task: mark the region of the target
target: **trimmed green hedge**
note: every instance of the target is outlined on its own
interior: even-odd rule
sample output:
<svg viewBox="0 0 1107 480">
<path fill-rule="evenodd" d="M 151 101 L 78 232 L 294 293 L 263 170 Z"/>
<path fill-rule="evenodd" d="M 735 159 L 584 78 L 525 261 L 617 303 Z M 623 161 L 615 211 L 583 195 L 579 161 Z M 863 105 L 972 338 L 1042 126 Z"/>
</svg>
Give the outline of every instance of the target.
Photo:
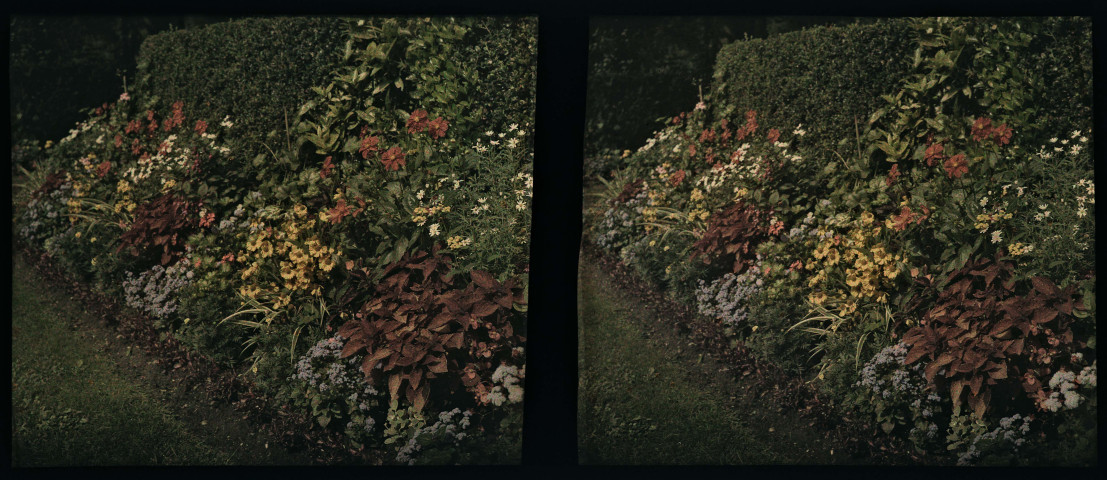
<svg viewBox="0 0 1107 480">
<path fill-rule="evenodd" d="M 717 106 L 712 118 L 739 121 L 746 110 L 756 110 L 760 124 L 782 129 L 804 124 L 817 151 L 837 150 L 844 155 L 851 150 L 856 132 L 864 132 L 869 116 L 887 103 L 880 95 L 893 94 L 901 87 L 900 80 L 912 71 L 912 60 L 916 46 L 908 19 L 891 19 L 863 25 L 814 27 L 769 38 L 734 42 L 723 47 L 718 54 L 714 77 L 713 96 Z M 1060 126 L 1068 130 L 1092 113 L 1091 19 L 1078 17 L 1035 19 L 1041 29 L 1025 51 L 1023 71 L 1030 75 L 1031 88 L 1038 90 L 1037 116 L 1015 141 L 1029 149 L 1044 141 L 1041 127 L 1055 133 Z M 836 146 L 844 140 L 849 145 L 842 151 Z M 980 18 L 973 21 L 988 22 L 993 19 Z"/>
<path fill-rule="evenodd" d="M 310 89 L 328 78 L 341 53 L 347 30 L 343 20 L 334 18 L 289 17 L 285 18 L 252 18 L 210 25 L 202 28 L 173 31 L 151 36 L 143 43 L 138 58 L 139 84 L 134 88 L 158 98 L 157 110 L 166 112 L 174 101 L 184 100 L 189 118 L 220 119 L 229 114 L 234 122 L 238 138 L 262 141 L 271 130 L 284 131 L 285 113 L 292 120 L 301 104 L 313 95 Z M 258 144 L 257 151 L 264 151 Z"/>
<path fill-rule="evenodd" d="M 725 46 L 719 52 L 715 69 L 713 90 L 714 104 L 726 106 L 714 113 L 713 117 L 740 121 L 745 111 L 756 110 L 760 124 L 783 129 L 802 124 L 809 133 L 808 139 L 821 139 L 814 147 L 819 151 L 835 149 L 837 140 L 855 138 L 855 120 L 862 131 L 870 114 L 885 103 L 879 96 L 896 91 L 902 77 L 909 71 L 915 46 L 906 20 L 895 19 L 863 25 L 817 27 L 783 34 L 771 38 L 738 41 Z"/>
</svg>

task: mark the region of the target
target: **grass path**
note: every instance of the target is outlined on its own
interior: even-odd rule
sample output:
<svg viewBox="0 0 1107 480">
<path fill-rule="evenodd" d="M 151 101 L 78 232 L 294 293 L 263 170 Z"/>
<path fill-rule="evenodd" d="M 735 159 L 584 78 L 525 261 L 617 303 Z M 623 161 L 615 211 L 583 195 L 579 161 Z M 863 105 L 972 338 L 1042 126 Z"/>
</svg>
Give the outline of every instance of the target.
<svg viewBox="0 0 1107 480">
<path fill-rule="evenodd" d="M 819 464 L 850 463 L 831 443 L 809 428 L 808 423 L 796 414 L 764 403 L 758 394 L 739 382 L 725 365 L 721 365 L 688 344 L 678 332 L 664 328 L 665 321 L 627 292 L 621 290 L 599 266 L 582 258 L 578 294 L 579 365 L 578 436 L 580 461 L 584 464 Z"/>
<path fill-rule="evenodd" d="M 228 406 L 219 407 L 173 387 L 173 380 L 138 349 L 127 348 L 115 331 L 98 323 L 62 290 L 55 289 L 13 250 L 12 295 L 12 466 L 163 465 L 203 465 L 301 463 L 302 459 L 289 456 L 243 420 Z"/>
</svg>

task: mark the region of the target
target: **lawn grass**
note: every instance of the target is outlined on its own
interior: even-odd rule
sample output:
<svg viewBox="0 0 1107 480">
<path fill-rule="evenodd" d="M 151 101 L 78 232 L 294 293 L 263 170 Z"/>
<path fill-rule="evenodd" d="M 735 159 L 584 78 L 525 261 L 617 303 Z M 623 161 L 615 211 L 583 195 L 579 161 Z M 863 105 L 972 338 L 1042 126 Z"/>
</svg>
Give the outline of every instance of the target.
<svg viewBox="0 0 1107 480">
<path fill-rule="evenodd" d="M 80 333 L 80 324 L 93 322 L 74 301 L 61 291 L 51 289 L 18 254 L 13 253 L 12 292 L 12 466 L 161 465 L 206 465 L 231 463 L 230 455 L 211 446 L 189 431 L 174 411 L 148 394 L 148 388 L 119 370 L 118 364 Z"/>
<path fill-rule="evenodd" d="M 649 314 L 643 307 L 609 284 L 597 266 L 582 261 L 578 293 L 579 367 L 578 426 L 579 458 L 581 464 L 765 464 L 785 461 L 754 435 L 739 413 L 727 405 L 726 397 L 703 386 L 690 376 L 699 374 L 688 369 L 670 348 L 644 337 L 636 316 Z"/>
</svg>

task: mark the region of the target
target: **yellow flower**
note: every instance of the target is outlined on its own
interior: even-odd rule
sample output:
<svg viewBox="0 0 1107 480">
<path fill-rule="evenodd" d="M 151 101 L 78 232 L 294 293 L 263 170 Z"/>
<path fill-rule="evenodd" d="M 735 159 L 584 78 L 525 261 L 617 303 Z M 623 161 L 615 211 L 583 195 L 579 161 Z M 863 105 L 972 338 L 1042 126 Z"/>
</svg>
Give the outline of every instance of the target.
<svg viewBox="0 0 1107 480">
<path fill-rule="evenodd" d="M 823 305 L 827 298 L 827 296 L 823 291 L 813 293 L 808 296 L 808 300 L 812 303 L 816 305 Z"/>
<path fill-rule="evenodd" d="M 840 258 L 838 250 L 831 248 L 826 254 L 826 264 L 830 266 L 834 265 L 838 263 Z"/>
<path fill-rule="evenodd" d="M 866 211 L 861 214 L 861 220 L 863 225 L 870 225 L 874 220 L 874 215 L 870 212 Z"/>
<path fill-rule="evenodd" d="M 259 255 L 263 258 L 267 258 L 272 255 L 274 250 L 273 245 L 269 242 L 265 242 L 260 245 L 259 250 Z"/>
<path fill-rule="evenodd" d="M 850 287 L 857 287 L 861 282 L 860 278 L 857 274 L 858 272 L 851 268 L 852 269 L 847 269 L 846 273 L 847 277 L 846 282 Z"/>
<path fill-rule="evenodd" d="M 302 204 L 294 206 L 293 210 L 294 214 L 298 217 L 304 217 L 307 215 L 308 211 L 306 206 Z"/>
<path fill-rule="evenodd" d="M 81 236 L 81 231 L 80 233 L 79 231 L 75 233 L 75 236 L 76 238 L 80 238 Z"/>
<path fill-rule="evenodd" d="M 839 316 L 845 316 L 851 314 L 855 312 L 857 308 L 857 306 L 854 302 L 850 301 L 842 305 L 838 313 Z"/>
<path fill-rule="evenodd" d="M 93 237 L 89 240 L 90 242 L 91 243 L 95 243 L 97 241 L 97 237 Z"/>
<path fill-rule="evenodd" d="M 899 271 L 894 264 L 889 264 L 884 267 L 884 276 L 889 279 L 893 279 L 897 276 Z"/>
</svg>

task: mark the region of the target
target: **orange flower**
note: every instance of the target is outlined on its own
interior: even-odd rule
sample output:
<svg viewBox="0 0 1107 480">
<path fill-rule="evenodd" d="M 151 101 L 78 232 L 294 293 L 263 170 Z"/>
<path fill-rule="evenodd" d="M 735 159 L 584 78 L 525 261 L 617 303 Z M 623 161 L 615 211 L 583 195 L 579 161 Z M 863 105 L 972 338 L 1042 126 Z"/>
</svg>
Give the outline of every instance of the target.
<svg viewBox="0 0 1107 480">
<path fill-rule="evenodd" d="M 400 147 L 392 147 L 381 155 L 381 160 L 387 170 L 395 171 L 405 166 L 405 156 Z"/>
<path fill-rule="evenodd" d="M 426 120 L 428 116 L 426 110 L 420 109 L 412 112 L 406 122 L 406 126 L 409 132 L 413 134 L 419 131 L 426 130 L 427 124 Z"/>
<path fill-rule="evenodd" d="M 774 128 L 768 131 L 767 136 L 768 140 L 772 143 L 776 143 L 779 138 L 780 134 L 779 130 Z"/>
<path fill-rule="evenodd" d="M 427 124 L 428 131 L 432 138 L 437 139 L 443 137 L 449 126 L 449 122 L 441 117 L 437 117 Z"/>
<path fill-rule="evenodd" d="M 961 153 L 953 156 L 946 160 L 944 164 L 945 171 L 946 171 L 949 178 L 959 178 L 968 171 L 967 162 L 965 154 Z"/>
<path fill-rule="evenodd" d="M 686 174 L 683 170 L 679 170 L 670 175 L 669 181 L 673 186 L 677 186 L 682 182 L 686 175 Z"/>
<path fill-rule="evenodd" d="M 925 152 L 925 159 L 928 166 L 934 166 L 939 161 L 945 158 L 943 144 L 938 143 L 936 144 L 931 144 Z"/>
</svg>

